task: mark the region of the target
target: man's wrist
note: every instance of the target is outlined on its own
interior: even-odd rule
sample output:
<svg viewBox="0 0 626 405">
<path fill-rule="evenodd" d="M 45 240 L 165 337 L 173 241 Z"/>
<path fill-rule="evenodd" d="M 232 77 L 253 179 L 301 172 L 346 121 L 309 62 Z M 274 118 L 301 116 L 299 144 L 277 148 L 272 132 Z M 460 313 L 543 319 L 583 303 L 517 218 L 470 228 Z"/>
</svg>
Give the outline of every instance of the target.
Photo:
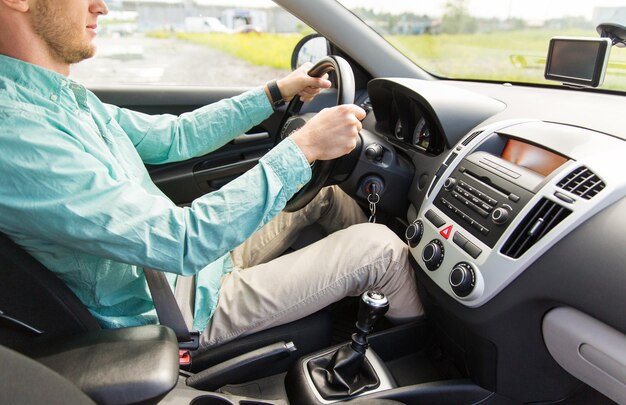
<svg viewBox="0 0 626 405">
<path fill-rule="evenodd" d="M 316 157 L 314 154 L 313 148 L 309 145 L 307 141 L 307 137 L 304 133 L 302 127 L 289 136 L 291 139 L 298 148 L 302 153 L 306 160 L 311 164 L 316 161 Z"/>
<path fill-rule="evenodd" d="M 275 109 L 284 105 L 285 101 L 281 92 L 279 88 L 276 80 L 272 80 L 266 84 L 267 92 L 269 95 L 270 103 Z"/>
</svg>

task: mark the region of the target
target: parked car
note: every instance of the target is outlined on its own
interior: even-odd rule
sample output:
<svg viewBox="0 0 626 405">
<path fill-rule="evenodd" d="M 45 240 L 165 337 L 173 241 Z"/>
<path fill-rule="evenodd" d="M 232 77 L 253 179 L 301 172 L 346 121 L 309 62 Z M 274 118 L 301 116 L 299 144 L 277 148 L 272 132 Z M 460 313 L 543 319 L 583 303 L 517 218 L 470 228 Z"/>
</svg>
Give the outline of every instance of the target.
<svg viewBox="0 0 626 405">
<path fill-rule="evenodd" d="M 337 183 L 370 213 L 372 184 L 377 186 L 376 218 L 407 240 L 425 312 L 424 318 L 408 325 L 393 325 L 381 320 L 370 337 L 367 363 L 373 365 L 375 384 L 346 397 L 323 394 L 310 375 L 313 362 L 351 340 L 359 300 L 346 300 L 309 318 L 215 348 L 180 370 L 178 348 L 174 334 L 167 327 L 151 326 L 114 331 L 100 331 L 78 301 L 41 270 L 24 272 L 37 264 L 11 247 L 5 248 L 0 283 L 12 292 L 0 296 L 0 402 L 219 404 L 326 404 L 349 399 L 351 403 L 459 404 L 548 403 L 579 404 L 626 403 L 626 238 L 626 124 L 623 117 L 626 89 L 622 72 L 609 70 L 600 88 L 544 80 L 545 65 L 522 76 L 492 68 L 500 62 L 514 70 L 509 55 L 539 55 L 534 42 L 520 38 L 520 31 L 498 31 L 516 40 L 498 42 L 489 54 L 480 46 L 487 43 L 485 32 L 445 33 L 446 14 L 434 20 L 441 34 L 430 36 L 383 36 L 371 27 L 382 27 L 380 18 L 346 0 L 275 0 L 328 41 L 326 46 L 297 45 L 292 60 L 297 61 L 300 48 L 320 50 L 317 58 L 307 54 L 306 60 L 329 60 L 337 84 L 354 84 L 354 102 L 367 110 L 358 148 L 337 164 L 325 184 Z M 185 162 L 148 168 L 154 181 L 174 202 L 183 205 L 220 187 L 252 167 L 264 153 L 280 141 L 287 118 L 294 114 L 305 117 L 337 103 L 339 90 L 333 88 L 300 109 L 292 104 L 277 110 L 269 119 L 214 153 Z M 243 92 L 239 85 L 219 83 L 214 87 L 139 85 L 93 86 L 92 90 L 104 101 L 149 113 L 181 113 Z M 420 15 L 432 12 L 425 2 L 412 2 L 411 14 Z M 555 18 L 578 10 L 575 2 L 563 2 Z M 469 18 L 472 11 L 461 2 L 446 2 Z M 588 26 L 594 14 L 591 6 L 579 9 Z M 624 60 L 623 49 L 612 47 L 613 57 Z M 547 57 L 549 37 L 540 41 Z M 530 14 L 533 2 L 526 2 L 523 11 Z M 469 19 L 476 28 L 486 20 Z M 567 34 L 554 27 L 550 36 Z M 593 26 L 587 37 L 599 38 Z M 489 13 L 502 3 L 493 1 Z M 303 239 L 317 232 L 310 228 Z"/>
<path fill-rule="evenodd" d="M 186 17 L 184 23 L 184 28 L 185 32 L 207 32 L 228 33 L 232 33 L 232 30 L 225 26 L 218 18 L 212 17 Z"/>
</svg>

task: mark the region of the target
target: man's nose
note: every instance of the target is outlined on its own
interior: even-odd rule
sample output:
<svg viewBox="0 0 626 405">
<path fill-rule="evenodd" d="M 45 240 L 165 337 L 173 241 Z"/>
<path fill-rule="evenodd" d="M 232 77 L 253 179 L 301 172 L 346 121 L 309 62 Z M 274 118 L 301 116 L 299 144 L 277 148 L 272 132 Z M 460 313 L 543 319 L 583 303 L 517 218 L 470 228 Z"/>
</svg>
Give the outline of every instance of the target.
<svg viewBox="0 0 626 405">
<path fill-rule="evenodd" d="M 90 12 L 95 14 L 104 15 L 108 14 L 108 8 L 104 0 L 93 0 L 90 8 Z"/>
</svg>

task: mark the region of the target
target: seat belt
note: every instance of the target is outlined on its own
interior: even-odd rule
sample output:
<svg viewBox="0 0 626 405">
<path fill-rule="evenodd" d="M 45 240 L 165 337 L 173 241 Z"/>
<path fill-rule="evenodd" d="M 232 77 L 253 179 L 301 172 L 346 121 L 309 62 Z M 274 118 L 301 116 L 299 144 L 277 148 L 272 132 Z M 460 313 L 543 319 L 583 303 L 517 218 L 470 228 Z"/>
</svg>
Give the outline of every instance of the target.
<svg viewBox="0 0 626 405">
<path fill-rule="evenodd" d="M 179 342 L 179 349 L 197 350 L 199 343 L 199 332 L 189 330 L 167 279 L 163 272 L 148 268 L 144 268 L 145 275 L 159 320 L 160 324 L 170 327 L 175 333 Z"/>
</svg>

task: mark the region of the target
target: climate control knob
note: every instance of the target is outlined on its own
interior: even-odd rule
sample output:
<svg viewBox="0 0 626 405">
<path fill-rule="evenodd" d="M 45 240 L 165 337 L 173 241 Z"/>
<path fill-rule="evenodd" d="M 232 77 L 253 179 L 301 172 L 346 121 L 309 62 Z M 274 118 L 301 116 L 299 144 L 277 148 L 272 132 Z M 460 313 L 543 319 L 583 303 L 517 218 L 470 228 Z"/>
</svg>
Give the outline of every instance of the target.
<svg viewBox="0 0 626 405">
<path fill-rule="evenodd" d="M 460 297 L 465 297 L 471 293 L 475 286 L 476 280 L 476 275 L 473 268 L 469 263 L 461 262 L 454 266 L 449 276 L 449 282 L 455 294 Z"/>
<path fill-rule="evenodd" d="M 428 270 L 434 271 L 440 266 L 444 258 L 444 247 L 442 242 L 436 239 L 434 239 L 425 246 L 422 252 L 422 258 Z"/>
<path fill-rule="evenodd" d="M 410 224 L 407 228 L 405 232 L 405 238 L 410 247 L 416 247 L 419 243 L 423 235 L 424 228 L 423 224 L 421 220 L 417 220 Z"/>
<path fill-rule="evenodd" d="M 498 225 L 504 224 L 508 221 L 510 217 L 510 212 L 506 209 L 501 207 L 493 210 L 491 214 L 491 218 L 494 223 Z"/>
</svg>

